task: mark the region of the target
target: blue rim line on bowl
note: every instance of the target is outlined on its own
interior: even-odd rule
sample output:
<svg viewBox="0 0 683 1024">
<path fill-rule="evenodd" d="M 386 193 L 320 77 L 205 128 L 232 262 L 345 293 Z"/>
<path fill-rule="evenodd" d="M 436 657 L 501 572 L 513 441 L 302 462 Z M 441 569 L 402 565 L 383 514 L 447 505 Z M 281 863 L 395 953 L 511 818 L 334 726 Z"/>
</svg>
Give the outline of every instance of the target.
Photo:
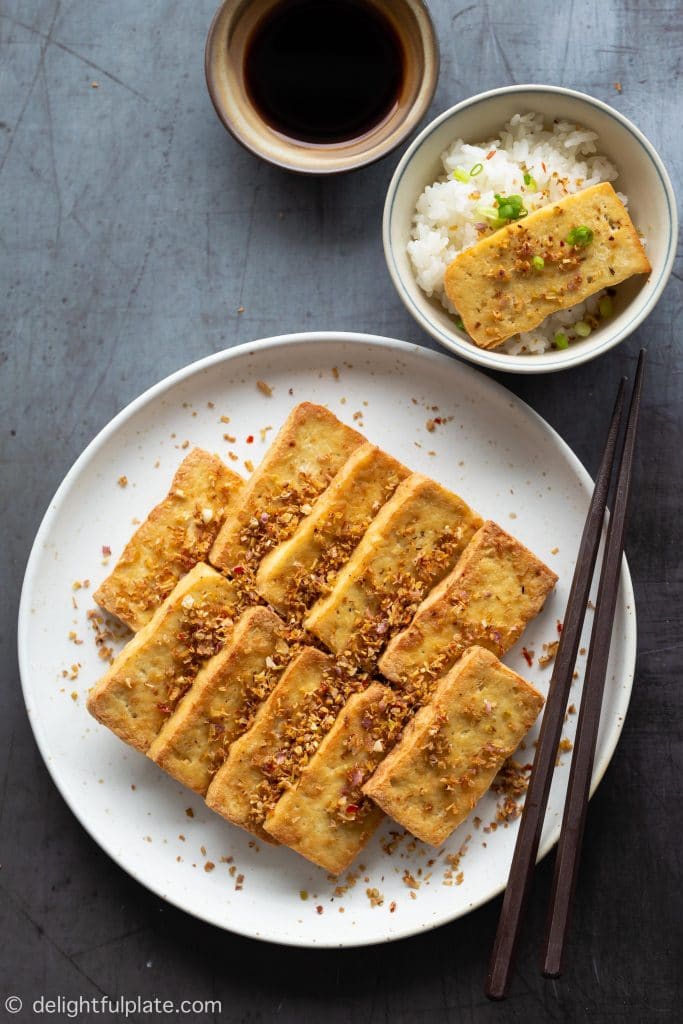
<svg viewBox="0 0 683 1024">
<path fill-rule="evenodd" d="M 603 351 L 616 345 L 636 329 L 653 310 L 659 299 L 673 268 L 678 232 L 678 219 L 673 190 L 669 176 L 657 152 L 640 130 L 627 118 L 603 102 L 581 92 L 561 87 L 529 84 L 512 86 L 481 93 L 449 108 L 427 125 L 411 144 L 399 162 L 390 183 L 383 214 L 383 246 L 388 269 L 396 290 L 407 309 L 424 328 L 450 351 L 483 366 L 505 372 L 533 373 L 541 371 L 554 372 L 565 368 L 565 363 L 543 355 L 535 357 L 493 353 L 493 359 L 488 352 L 467 341 L 457 342 L 428 319 L 404 287 L 396 262 L 390 239 L 390 228 L 397 191 L 414 153 L 443 123 L 459 111 L 474 107 L 500 94 L 529 93 L 554 93 L 578 99 L 598 109 L 625 128 L 641 146 L 654 168 L 661 183 L 666 200 L 670 226 L 666 257 L 655 284 L 652 298 L 646 307 L 632 317 L 616 335 L 605 340 L 596 348 L 582 353 L 573 349 L 570 366 L 577 366 L 594 358 Z"/>
</svg>

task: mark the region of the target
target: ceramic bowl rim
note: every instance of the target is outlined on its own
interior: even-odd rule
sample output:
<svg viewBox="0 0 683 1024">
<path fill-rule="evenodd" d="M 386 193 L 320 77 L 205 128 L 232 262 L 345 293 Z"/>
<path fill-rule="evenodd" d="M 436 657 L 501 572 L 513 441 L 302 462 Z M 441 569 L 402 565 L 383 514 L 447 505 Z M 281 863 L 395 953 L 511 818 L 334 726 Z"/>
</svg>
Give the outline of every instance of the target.
<svg viewBox="0 0 683 1024">
<path fill-rule="evenodd" d="M 211 63 L 211 51 L 216 30 L 225 7 L 231 4 L 241 6 L 233 0 L 221 0 L 214 14 L 207 33 L 204 54 L 204 72 L 207 89 L 214 109 L 223 126 L 242 147 L 255 156 L 281 169 L 298 174 L 310 176 L 325 176 L 347 173 L 370 165 L 382 159 L 401 145 L 413 131 L 428 109 L 435 93 L 440 71 L 440 49 L 434 24 L 425 0 L 401 0 L 409 7 L 419 7 L 425 22 L 425 33 L 421 32 L 425 55 L 425 72 L 421 89 L 414 102 L 406 107 L 404 117 L 391 135 L 387 136 L 377 148 L 357 152 L 350 161 L 348 155 L 344 164 L 338 165 L 331 163 L 325 166 L 304 166 L 293 160 L 280 159 L 269 153 L 266 147 L 258 147 L 240 130 L 222 104 L 214 78 Z"/>
<path fill-rule="evenodd" d="M 675 259 L 678 222 L 675 197 L 671 180 L 657 151 L 640 129 L 621 113 L 602 101 L 582 92 L 564 87 L 531 83 L 501 87 L 476 94 L 445 110 L 428 124 L 413 141 L 401 158 L 389 183 L 383 211 L 382 230 L 384 252 L 388 270 L 395 288 L 404 305 L 421 326 L 445 348 L 469 361 L 488 368 L 506 372 L 528 374 L 560 371 L 589 361 L 623 341 L 642 323 L 656 305 L 670 277 Z M 445 332 L 414 299 L 404 284 L 404 279 L 396 262 L 391 236 L 396 197 L 405 173 L 424 144 L 441 125 L 467 109 L 513 94 L 534 92 L 561 95 L 590 106 L 616 122 L 638 142 L 649 159 L 659 180 L 668 210 L 668 234 L 665 257 L 656 281 L 645 285 L 646 290 L 633 315 L 619 331 L 609 335 L 598 344 L 572 347 L 561 353 L 541 354 L 537 357 L 515 356 L 477 348 L 457 335 Z M 424 295 L 424 307 L 428 306 L 430 299 Z"/>
</svg>

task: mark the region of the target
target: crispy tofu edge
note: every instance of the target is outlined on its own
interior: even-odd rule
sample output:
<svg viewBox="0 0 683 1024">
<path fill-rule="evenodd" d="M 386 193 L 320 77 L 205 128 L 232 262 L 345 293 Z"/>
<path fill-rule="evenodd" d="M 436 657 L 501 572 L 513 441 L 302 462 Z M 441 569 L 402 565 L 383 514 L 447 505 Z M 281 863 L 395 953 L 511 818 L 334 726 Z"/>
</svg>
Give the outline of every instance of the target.
<svg viewBox="0 0 683 1024">
<path fill-rule="evenodd" d="M 490 788 L 493 781 L 505 761 L 514 751 L 534 723 L 545 702 L 543 696 L 524 678 L 504 664 L 490 651 L 475 645 L 469 648 L 453 667 L 439 682 L 428 703 L 419 709 L 407 725 L 397 744 L 392 748 L 363 788 L 363 793 L 372 799 L 385 813 L 417 838 L 433 846 L 440 846 L 469 815 L 476 804 Z M 431 821 L 421 813 L 413 815 L 409 806 L 404 814 L 403 807 L 410 799 L 410 794 L 396 797 L 392 789 L 393 779 L 407 772 L 415 771 L 416 752 L 425 740 L 444 706 L 451 706 L 462 697 L 472 671 L 490 669 L 502 674 L 517 691 L 526 698 L 525 706 L 520 711 L 519 727 L 495 767 L 482 772 L 473 786 L 476 799 L 457 811 L 449 821 Z M 434 780 L 434 772 L 427 769 L 416 783 L 422 795 Z"/>
<path fill-rule="evenodd" d="M 128 574 L 125 567 L 131 562 L 137 562 L 150 547 L 150 539 L 158 532 L 164 533 L 169 524 L 173 493 L 178 490 L 188 490 L 187 479 L 198 462 L 206 463 L 206 472 L 215 471 L 223 481 L 219 486 L 231 488 L 228 507 L 224 511 L 224 518 L 231 514 L 232 508 L 245 482 L 242 477 L 226 466 L 218 456 L 196 446 L 182 461 L 175 472 L 168 491 L 162 500 L 155 506 L 129 539 L 110 574 L 105 578 L 94 593 L 93 598 L 98 605 L 137 632 L 149 621 L 156 609 L 151 604 L 148 609 L 132 608 L 127 615 L 120 604 L 122 585 Z M 216 534 L 221 522 L 216 523 Z"/>
<path fill-rule="evenodd" d="M 166 721 L 146 752 L 147 756 L 169 775 L 196 792 L 204 796 L 212 778 L 207 766 L 203 766 L 192 760 L 188 764 L 186 760 L 180 757 L 177 746 L 179 740 L 206 718 L 212 699 L 219 687 L 227 687 L 232 683 L 231 673 L 242 670 L 240 663 L 245 654 L 250 657 L 253 653 L 249 648 L 255 633 L 261 632 L 260 640 L 266 636 L 271 639 L 273 650 L 285 626 L 281 619 L 272 611 L 262 606 L 255 606 L 246 610 L 237 622 L 228 644 L 202 667 L 190 689 L 181 700 L 173 713 Z M 197 752 L 199 757 L 205 751 Z"/>
<path fill-rule="evenodd" d="M 379 809 L 370 812 L 362 821 L 363 828 L 357 832 L 358 821 L 338 822 L 334 834 L 330 827 L 327 838 L 336 839 L 345 831 L 356 839 L 345 847 L 333 841 L 328 844 L 311 842 L 315 832 L 315 822 L 308 820 L 305 832 L 298 826 L 303 812 L 302 801 L 315 804 L 315 792 L 325 790 L 325 777 L 334 772 L 345 754 L 344 743 L 354 727 L 354 720 L 363 714 L 368 705 L 391 693 L 390 687 L 374 681 L 366 690 L 351 696 L 339 714 L 335 723 L 322 741 L 317 751 L 303 770 L 295 786 L 284 794 L 264 823 L 266 831 L 277 840 L 318 866 L 336 875 L 346 870 L 374 833 L 384 817 L 384 813 Z M 363 751 L 367 759 L 371 756 Z"/>
<path fill-rule="evenodd" d="M 418 608 L 409 626 L 391 638 L 379 661 L 380 670 L 387 679 L 399 685 L 405 681 L 406 669 L 414 667 L 410 653 L 415 638 L 425 636 L 429 620 L 438 616 L 438 607 L 442 602 L 447 603 L 447 596 L 476 561 L 482 548 L 498 540 L 513 545 L 530 564 L 538 569 L 545 582 L 544 593 L 536 611 L 522 621 L 519 630 L 510 643 L 500 649 L 501 654 L 515 643 L 532 618 L 539 614 L 558 579 L 558 575 L 523 544 L 491 520 L 487 520 L 477 532 L 464 550 L 452 571 L 434 587 Z"/>
<path fill-rule="evenodd" d="M 344 437 L 344 443 L 349 449 L 348 455 L 357 447 L 367 442 L 364 436 L 345 424 L 324 407 L 303 401 L 292 410 L 258 466 L 246 483 L 241 495 L 241 499 L 230 520 L 226 520 L 216 537 L 209 555 L 209 562 L 220 570 L 230 568 L 228 554 L 234 541 L 232 534 L 236 522 L 240 522 L 240 517 L 249 514 L 250 504 L 259 493 L 264 479 L 275 472 L 282 453 L 292 446 L 292 441 L 301 425 L 311 420 L 325 421 L 330 427 L 337 426 Z"/>
<path fill-rule="evenodd" d="M 430 487 L 436 487 L 462 504 L 473 524 L 477 522 L 482 523 L 481 517 L 461 498 L 428 477 L 418 473 L 412 473 L 398 485 L 393 495 L 380 510 L 349 559 L 337 575 L 332 592 L 313 605 L 304 621 L 305 628 L 329 646 L 329 638 L 325 629 L 321 629 L 329 615 L 333 615 L 336 609 L 341 607 L 343 603 L 342 597 L 346 588 L 354 584 L 370 566 L 378 550 L 385 541 L 384 535 L 389 527 L 395 515 L 399 513 L 406 502 L 415 498 L 418 491 Z"/>
<path fill-rule="evenodd" d="M 634 260 L 636 255 L 641 258 L 638 268 L 606 280 L 590 291 L 583 289 L 575 295 L 568 293 L 563 304 L 544 313 L 534 320 L 528 317 L 522 324 L 495 336 L 485 336 L 484 327 L 478 328 L 468 309 L 459 309 L 457 289 L 453 287 L 453 280 L 460 272 L 461 267 L 469 264 L 483 253 L 485 259 L 490 260 L 489 250 L 502 241 L 513 237 L 521 222 L 517 221 L 503 227 L 493 235 L 487 236 L 455 257 L 446 269 L 444 280 L 446 293 L 462 317 L 467 332 L 478 347 L 488 350 L 495 349 L 516 334 L 532 330 L 554 312 L 565 309 L 585 300 L 605 287 L 614 286 L 637 274 L 651 273 L 651 265 L 628 211 L 619 198 L 610 182 L 602 182 L 553 202 L 531 213 L 522 224 L 527 228 L 537 215 L 542 214 L 545 221 L 555 207 L 574 206 L 580 196 L 584 201 L 594 195 L 603 195 L 608 202 L 620 207 L 625 221 L 623 229 L 628 236 L 634 250 Z"/>
<path fill-rule="evenodd" d="M 301 521 L 291 537 L 266 554 L 259 566 L 256 577 L 256 589 L 261 596 L 279 610 L 286 611 L 286 597 L 283 577 L 293 570 L 296 556 L 304 542 L 308 542 L 320 524 L 324 522 L 333 504 L 345 500 L 350 503 L 354 501 L 353 488 L 357 471 L 366 472 L 368 463 L 373 460 L 377 465 L 377 472 L 389 477 L 392 473 L 397 476 L 397 486 L 410 475 L 410 471 L 397 460 L 369 442 L 359 447 L 352 453 L 315 504 L 311 513 Z M 312 564 L 310 559 L 302 563 L 303 568 L 311 568 Z M 366 529 L 375 517 L 370 515 Z M 396 487 L 387 500 L 395 493 Z"/>
<path fill-rule="evenodd" d="M 140 650 L 149 642 L 165 619 L 168 612 L 174 609 L 180 596 L 185 594 L 197 583 L 204 579 L 223 578 L 213 568 L 205 563 L 199 563 L 182 578 L 171 593 L 159 607 L 149 622 L 136 633 L 118 655 L 105 674 L 98 680 L 90 691 L 86 704 L 87 710 L 94 718 L 113 732 L 126 743 L 143 753 L 148 749 L 150 741 L 141 738 L 139 730 L 135 728 L 135 720 L 126 715 L 122 718 L 119 712 L 115 713 L 109 703 L 111 697 L 110 690 L 118 681 L 120 674 L 125 667 L 136 658 Z"/>
<path fill-rule="evenodd" d="M 238 766 L 241 771 L 245 764 L 252 769 L 256 754 L 253 748 L 255 737 L 261 748 L 268 742 L 272 742 L 272 726 L 283 717 L 280 706 L 283 697 L 287 697 L 292 677 L 303 667 L 324 666 L 331 663 L 330 656 L 314 648 L 306 647 L 289 664 L 278 683 L 260 707 L 249 730 L 233 742 L 223 764 L 216 773 L 205 795 L 207 806 L 229 822 L 271 843 L 276 841 L 262 826 L 243 815 L 239 816 L 231 810 L 229 798 L 236 787 Z M 226 778 L 229 782 L 226 787 Z"/>
</svg>

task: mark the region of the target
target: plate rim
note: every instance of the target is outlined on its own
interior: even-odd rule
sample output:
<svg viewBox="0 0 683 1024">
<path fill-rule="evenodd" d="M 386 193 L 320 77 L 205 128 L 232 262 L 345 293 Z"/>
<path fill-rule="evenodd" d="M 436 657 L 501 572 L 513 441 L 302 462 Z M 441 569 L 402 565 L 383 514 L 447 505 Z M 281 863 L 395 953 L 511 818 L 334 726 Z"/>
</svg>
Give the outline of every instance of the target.
<svg viewBox="0 0 683 1024">
<path fill-rule="evenodd" d="M 446 919 L 424 922 L 379 938 L 337 941 L 323 939 L 314 941 L 296 935 L 275 938 L 249 930 L 237 922 L 228 924 L 212 920 L 198 909 L 188 907 L 177 898 L 139 877 L 134 868 L 123 863 L 115 851 L 96 834 L 96 829 L 67 793 L 38 721 L 29 711 L 29 656 L 27 648 L 30 620 L 28 597 L 44 543 L 62 500 L 72 481 L 118 428 L 147 404 L 185 380 L 214 366 L 245 355 L 254 355 L 297 344 L 354 344 L 409 354 L 479 380 L 484 377 L 486 385 L 503 394 L 525 413 L 548 431 L 582 481 L 590 488 L 593 480 L 581 461 L 556 430 L 530 406 L 506 387 L 473 366 L 415 343 L 368 333 L 330 330 L 296 332 L 257 339 L 204 356 L 172 372 L 146 389 L 111 418 L 89 442 L 68 470 L 48 504 L 36 533 L 27 561 L 22 583 L 18 614 L 17 641 L 19 672 L 23 699 L 32 733 L 45 767 L 62 799 L 84 830 L 107 856 L 139 884 L 167 903 L 215 928 L 252 939 L 297 948 L 354 948 L 401 940 L 450 924 L 496 898 L 506 888 L 504 883 Z M 627 635 L 627 677 L 621 680 L 626 690 L 623 714 L 606 738 L 606 749 L 594 765 L 590 791 L 592 797 L 611 761 L 622 732 L 630 704 L 635 673 L 637 649 L 637 613 L 630 571 L 624 554 L 620 576 L 626 606 L 630 608 L 633 624 Z M 539 846 L 537 864 L 559 840 L 559 822 Z"/>
</svg>

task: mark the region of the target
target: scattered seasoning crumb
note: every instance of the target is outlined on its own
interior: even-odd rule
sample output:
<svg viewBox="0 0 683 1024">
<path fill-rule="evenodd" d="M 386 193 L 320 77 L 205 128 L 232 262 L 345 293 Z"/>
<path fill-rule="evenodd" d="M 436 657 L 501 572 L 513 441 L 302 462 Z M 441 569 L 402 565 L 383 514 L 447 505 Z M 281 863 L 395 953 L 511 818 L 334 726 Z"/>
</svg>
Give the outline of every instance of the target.
<svg viewBox="0 0 683 1024">
<path fill-rule="evenodd" d="M 557 620 L 556 625 L 557 633 L 561 635 L 563 628 L 563 623 L 559 620 Z"/>
<path fill-rule="evenodd" d="M 244 878 L 244 874 L 238 874 L 236 878 L 235 891 L 242 891 L 243 889 Z"/>
<path fill-rule="evenodd" d="M 517 519 L 517 513 L 513 512 L 510 512 L 509 514 L 509 518 L 513 520 Z"/>
<path fill-rule="evenodd" d="M 341 906 L 340 905 L 338 909 L 339 913 L 344 913 L 345 911 L 345 907 Z"/>
<path fill-rule="evenodd" d="M 110 557 L 112 553 L 111 547 L 108 545 L 103 545 L 101 549 L 103 557 Z"/>
<path fill-rule="evenodd" d="M 246 459 L 243 463 L 248 472 L 252 473 L 254 469 L 254 465 L 253 463 L 250 459 Z"/>
<path fill-rule="evenodd" d="M 117 483 L 121 488 L 125 488 L 128 484 L 128 479 L 126 475 L 121 475 L 118 479 Z"/>
<path fill-rule="evenodd" d="M 132 783 L 130 787 L 132 791 L 135 791 L 136 789 L 136 785 Z"/>
<path fill-rule="evenodd" d="M 425 426 L 428 432 L 434 432 L 436 428 L 436 422 L 432 419 L 428 419 L 425 424 Z"/>
<path fill-rule="evenodd" d="M 207 407 L 208 409 L 212 409 L 215 407 L 215 403 L 214 403 L 211 401 L 207 401 Z"/>
<path fill-rule="evenodd" d="M 575 715 L 576 713 L 576 707 L 574 703 L 570 704 L 567 710 L 569 715 Z"/>
<path fill-rule="evenodd" d="M 396 911 L 397 905 L 396 901 L 392 901 L 389 906 L 389 909 L 390 913 L 394 913 Z"/>
<path fill-rule="evenodd" d="M 78 694 L 76 691 L 72 691 L 70 695 L 72 700 L 75 702 L 78 700 Z"/>
<path fill-rule="evenodd" d="M 260 437 L 262 443 L 265 443 L 267 433 L 273 429 L 271 425 L 259 429 Z"/>
<path fill-rule="evenodd" d="M 565 752 L 570 752 L 573 748 L 573 743 L 569 739 L 565 737 L 560 742 L 559 747 L 560 751 Z"/>
<path fill-rule="evenodd" d="M 237 439 L 236 436 L 225 433 L 224 435 L 223 433 L 223 440 L 229 443 L 235 443 Z"/>
<path fill-rule="evenodd" d="M 309 897 L 309 894 L 307 890 L 300 890 L 299 895 L 301 900 L 303 901 L 307 901 Z"/>
<path fill-rule="evenodd" d="M 595 606 L 591 600 L 590 599 L 587 603 L 587 608 L 592 611 L 596 610 L 595 609 Z"/>
<path fill-rule="evenodd" d="M 358 421 L 362 420 L 363 414 L 364 413 L 360 410 L 357 411 L 352 414 L 352 418 L 354 421 Z"/>
<path fill-rule="evenodd" d="M 230 417 L 223 415 L 221 415 L 219 423 L 227 424 L 230 423 Z"/>
<path fill-rule="evenodd" d="M 316 909 L 316 913 L 319 915 L 322 915 L 324 909 L 322 905 L 317 905 L 315 909 Z"/>
<path fill-rule="evenodd" d="M 383 906 L 384 898 L 383 896 L 376 887 L 366 888 L 366 894 L 370 902 L 371 907 Z"/>
<path fill-rule="evenodd" d="M 211 861 L 207 861 L 204 866 L 204 870 L 207 874 L 208 873 L 212 872 L 215 868 L 215 864 Z"/>
<path fill-rule="evenodd" d="M 185 810 L 186 816 L 190 818 L 194 818 L 194 812 L 192 808 L 193 807 L 187 807 Z"/>
<path fill-rule="evenodd" d="M 273 390 L 271 386 L 266 382 L 262 380 L 257 380 L 256 384 L 259 390 L 265 395 L 269 397 L 273 395 Z"/>
<path fill-rule="evenodd" d="M 179 834 L 178 836 L 179 840 L 184 841 L 182 842 L 186 841 L 186 838 L 184 834 Z"/>
<path fill-rule="evenodd" d="M 614 84 L 614 88 L 618 93 L 622 93 L 622 85 L 620 81 L 616 81 L 612 84 Z"/>
<path fill-rule="evenodd" d="M 206 856 L 207 851 L 205 846 L 203 844 L 200 848 L 200 851 L 203 856 Z"/>
<path fill-rule="evenodd" d="M 236 311 L 239 315 L 240 314 L 244 313 L 245 309 L 245 307 L 241 305 L 239 306 L 238 306 Z"/>
<path fill-rule="evenodd" d="M 556 555 L 559 551 L 559 547 L 555 546 L 557 547 L 553 547 L 550 552 L 552 555 Z"/>
<path fill-rule="evenodd" d="M 234 452 L 229 450 L 228 455 L 232 462 L 233 461 L 238 461 L 238 455 Z"/>
<path fill-rule="evenodd" d="M 406 868 L 403 874 L 402 880 L 406 886 L 412 889 L 419 889 L 421 883 L 415 879 L 415 878 Z"/>
<path fill-rule="evenodd" d="M 538 657 L 538 663 L 541 667 L 545 667 L 553 661 L 556 655 L 559 645 L 559 641 L 555 640 L 548 643 L 543 643 L 544 654 Z"/>
<path fill-rule="evenodd" d="M 522 655 L 524 659 L 525 659 L 530 668 L 533 664 L 533 661 L 535 653 L 534 651 L 529 651 L 526 647 L 522 647 Z"/>
<path fill-rule="evenodd" d="M 92 81 L 90 85 L 91 88 L 94 89 L 98 89 L 99 87 L 99 83 L 96 81 Z"/>
<path fill-rule="evenodd" d="M 181 445 L 180 444 L 181 449 L 186 450 L 189 446 L 190 442 L 187 439 L 183 441 Z"/>
<path fill-rule="evenodd" d="M 333 368 L 332 366 L 332 373 L 333 377 L 335 380 L 339 380 L 340 375 L 339 370 L 335 365 Z"/>
<path fill-rule="evenodd" d="M 585 656 L 586 652 L 586 648 L 585 647 L 581 647 L 583 648 L 580 648 L 579 653 L 580 655 Z"/>
</svg>

